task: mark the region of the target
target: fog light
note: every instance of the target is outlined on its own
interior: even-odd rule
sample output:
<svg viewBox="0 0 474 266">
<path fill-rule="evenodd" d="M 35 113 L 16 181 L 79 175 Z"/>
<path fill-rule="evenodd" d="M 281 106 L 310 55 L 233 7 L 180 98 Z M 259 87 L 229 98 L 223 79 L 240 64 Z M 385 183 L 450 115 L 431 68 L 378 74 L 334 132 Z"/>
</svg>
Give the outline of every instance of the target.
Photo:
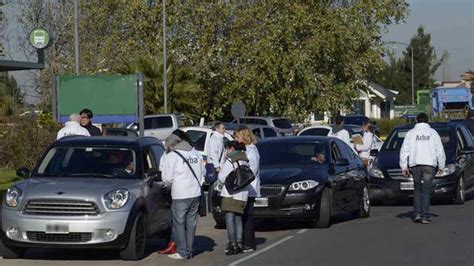
<svg viewBox="0 0 474 266">
<path fill-rule="evenodd" d="M 13 226 L 14 227 L 10 227 L 7 231 L 7 236 L 10 238 L 17 238 L 19 235 L 19 229 L 17 227 Z"/>
<path fill-rule="evenodd" d="M 104 235 L 105 240 L 112 240 L 116 238 L 116 234 L 113 229 L 110 229 L 106 230 L 106 231 Z"/>
</svg>

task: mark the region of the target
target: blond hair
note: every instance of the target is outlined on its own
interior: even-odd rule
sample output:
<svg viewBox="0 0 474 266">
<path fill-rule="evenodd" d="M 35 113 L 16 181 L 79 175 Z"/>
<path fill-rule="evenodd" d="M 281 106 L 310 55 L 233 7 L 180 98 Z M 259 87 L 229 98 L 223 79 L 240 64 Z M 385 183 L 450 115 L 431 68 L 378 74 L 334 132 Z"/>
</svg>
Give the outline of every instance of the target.
<svg viewBox="0 0 474 266">
<path fill-rule="evenodd" d="M 257 142 L 255 135 L 253 134 L 251 130 L 246 127 L 242 127 L 244 128 L 237 128 L 239 129 L 235 130 L 235 134 L 240 136 L 243 140 L 243 142 L 247 147 L 247 145 L 256 144 Z"/>
</svg>

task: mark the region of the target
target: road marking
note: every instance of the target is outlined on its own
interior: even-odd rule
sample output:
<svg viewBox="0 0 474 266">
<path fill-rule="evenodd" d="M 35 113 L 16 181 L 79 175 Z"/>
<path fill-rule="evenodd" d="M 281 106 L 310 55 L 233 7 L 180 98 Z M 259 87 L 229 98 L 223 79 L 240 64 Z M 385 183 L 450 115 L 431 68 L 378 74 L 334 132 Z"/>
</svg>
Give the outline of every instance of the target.
<svg viewBox="0 0 474 266">
<path fill-rule="evenodd" d="M 301 229 L 301 230 L 297 232 L 297 234 L 301 234 L 305 233 L 308 229 Z"/>
<path fill-rule="evenodd" d="M 287 236 L 279 241 L 272 244 L 246 257 L 240 259 L 234 262 L 229 264 L 229 266 L 235 266 L 245 261 L 255 257 L 271 249 L 284 242 L 293 238 L 295 236 Z"/>
</svg>

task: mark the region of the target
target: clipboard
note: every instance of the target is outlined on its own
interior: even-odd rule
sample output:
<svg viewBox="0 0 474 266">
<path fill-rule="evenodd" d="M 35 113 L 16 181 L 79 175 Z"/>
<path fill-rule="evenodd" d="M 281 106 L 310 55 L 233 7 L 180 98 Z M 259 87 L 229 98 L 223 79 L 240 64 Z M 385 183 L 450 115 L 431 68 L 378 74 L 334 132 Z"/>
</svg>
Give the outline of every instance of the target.
<svg viewBox="0 0 474 266">
<path fill-rule="evenodd" d="M 352 140 L 353 144 L 358 145 L 363 145 L 363 140 L 362 135 L 361 137 L 358 133 L 357 135 L 353 135 L 352 138 Z"/>
</svg>

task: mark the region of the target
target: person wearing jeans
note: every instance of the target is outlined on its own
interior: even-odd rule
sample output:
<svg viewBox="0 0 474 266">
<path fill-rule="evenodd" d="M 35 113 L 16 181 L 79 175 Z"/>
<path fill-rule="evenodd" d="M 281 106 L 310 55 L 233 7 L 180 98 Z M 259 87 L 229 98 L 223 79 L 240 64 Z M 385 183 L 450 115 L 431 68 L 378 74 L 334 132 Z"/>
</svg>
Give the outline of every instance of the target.
<svg viewBox="0 0 474 266">
<path fill-rule="evenodd" d="M 412 174 L 414 182 L 414 208 L 415 212 L 414 223 L 420 223 L 427 224 L 431 223 L 428 211 L 430 203 L 432 188 L 432 182 L 436 172 L 436 167 L 438 170 L 438 174 L 442 174 L 445 166 L 446 157 L 442 143 L 439 135 L 428 123 L 428 116 L 424 113 L 419 113 L 416 118 L 416 123 L 415 127 L 407 132 L 400 150 L 400 166 L 402 170 L 402 174 L 407 178 Z"/>
<path fill-rule="evenodd" d="M 188 259 L 192 257 L 194 238 L 197 225 L 198 216 L 198 212 L 200 197 L 193 197 L 195 198 L 177 199 L 173 199 L 171 207 L 173 219 L 172 222 L 174 241 L 175 240 L 177 244 L 177 254 L 184 258 Z M 173 254 L 169 255 L 172 256 Z"/>
</svg>

